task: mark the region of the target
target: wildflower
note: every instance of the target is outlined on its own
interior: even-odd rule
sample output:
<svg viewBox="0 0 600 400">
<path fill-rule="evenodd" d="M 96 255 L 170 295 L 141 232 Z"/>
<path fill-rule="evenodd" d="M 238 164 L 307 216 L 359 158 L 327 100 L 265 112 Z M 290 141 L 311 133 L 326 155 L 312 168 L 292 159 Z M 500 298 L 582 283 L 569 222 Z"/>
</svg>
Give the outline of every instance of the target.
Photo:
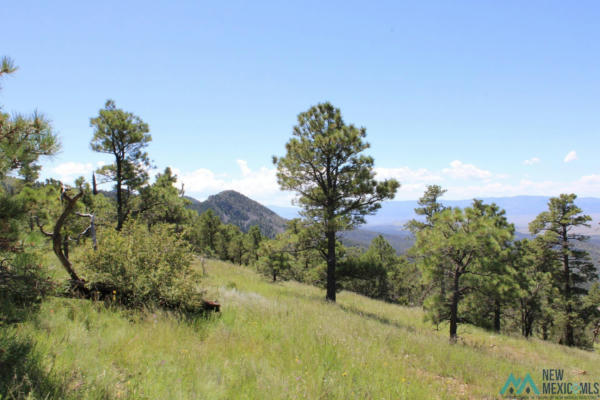
<svg viewBox="0 0 600 400">
<path fill-rule="evenodd" d="M 342 373 L 342 377 L 343 375 L 344 377 L 348 375 L 348 374 L 346 371 Z"/>
</svg>

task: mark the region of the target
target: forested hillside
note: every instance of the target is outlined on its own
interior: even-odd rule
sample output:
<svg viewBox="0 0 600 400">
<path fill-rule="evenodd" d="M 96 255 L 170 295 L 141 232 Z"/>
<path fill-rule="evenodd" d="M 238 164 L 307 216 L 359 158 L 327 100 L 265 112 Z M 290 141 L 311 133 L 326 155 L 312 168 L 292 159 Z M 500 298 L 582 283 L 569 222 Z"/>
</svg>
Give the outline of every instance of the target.
<svg viewBox="0 0 600 400">
<path fill-rule="evenodd" d="M 189 208 L 194 210 L 201 214 L 210 209 L 220 218 L 223 223 L 236 225 L 244 232 L 248 232 L 251 226 L 256 225 L 260 228 L 262 234 L 271 238 L 285 230 L 286 221 L 268 208 L 253 200 L 233 190 L 228 190 L 209 196 L 207 200 L 201 202 L 190 197 L 185 198 L 191 201 Z"/>
</svg>

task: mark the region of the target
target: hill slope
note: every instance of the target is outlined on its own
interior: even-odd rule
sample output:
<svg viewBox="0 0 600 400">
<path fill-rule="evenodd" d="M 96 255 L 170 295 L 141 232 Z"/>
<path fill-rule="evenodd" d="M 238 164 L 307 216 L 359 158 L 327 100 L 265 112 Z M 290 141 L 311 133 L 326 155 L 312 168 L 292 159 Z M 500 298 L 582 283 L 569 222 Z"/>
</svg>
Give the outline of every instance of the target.
<svg viewBox="0 0 600 400">
<path fill-rule="evenodd" d="M 495 334 L 465 325 L 460 326 L 461 341 L 455 345 L 448 344 L 446 325 L 439 330 L 424 321 L 422 311 L 381 302 L 346 292 L 340 293 L 337 304 L 325 303 L 323 290 L 292 282 L 273 284 L 246 268 L 209 260 L 203 284 L 210 298 L 218 298 L 223 304 L 221 317 L 208 319 L 186 319 L 162 312 L 126 312 L 81 300 L 57 298 L 45 301 L 38 316 L 13 328 L 0 326 L 0 339 L 13 357 L 3 356 L 1 360 L 20 364 L 39 390 L 39 398 L 47 398 L 192 399 L 464 399 L 499 398 L 499 392 L 511 372 L 519 379 L 529 372 L 541 391 L 542 368 L 563 368 L 567 381 L 600 382 L 599 354 L 542 342 Z M 28 383 L 16 382 L 12 385 L 23 392 Z"/>
<path fill-rule="evenodd" d="M 189 206 L 200 214 L 210 209 L 218 215 L 223 223 L 233 224 L 239 227 L 246 233 L 252 225 L 258 225 L 264 235 L 272 237 L 285 230 L 286 220 L 282 218 L 274 212 L 255 201 L 233 190 L 228 190 L 208 197 L 208 199 L 202 202 L 190 197 L 185 197 L 193 203 Z"/>
</svg>

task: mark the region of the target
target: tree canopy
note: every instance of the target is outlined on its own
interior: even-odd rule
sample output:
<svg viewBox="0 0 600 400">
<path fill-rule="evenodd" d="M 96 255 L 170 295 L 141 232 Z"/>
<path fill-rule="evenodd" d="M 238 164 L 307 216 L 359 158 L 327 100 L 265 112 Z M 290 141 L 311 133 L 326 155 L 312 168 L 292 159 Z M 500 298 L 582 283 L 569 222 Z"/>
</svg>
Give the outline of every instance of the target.
<svg viewBox="0 0 600 400">
<path fill-rule="evenodd" d="M 331 301 L 336 300 L 336 281 L 335 277 L 336 261 L 336 233 L 341 230 L 349 229 L 364 222 L 365 215 L 372 214 L 379 208 L 382 200 L 393 198 L 399 186 L 398 182 L 393 179 L 377 182 L 373 168 L 374 158 L 360 153 L 369 148 L 369 144 L 363 140 L 366 136 L 366 130 L 344 122 L 340 110 L 329 103 L 321 103 L 298 115 L 298 123 L 293 129 L 293 136 L 286 145 L 286 155 L 279 158 L 274 156 L 273 161 L 277 168 L 277 180 L 282 189 L 296 192 L 298 196 L 296 202 L 303 208 L 302 215 L 319 228 L 327 245 L 324 255 L 327 261 L 327 291 L 326 298 Z"/>
<path fill-rule="evenodd" d="M 574 202 L 577 196 L 573 194 L 562 194 L 558 197 L 551 198 L 548 203 L 548 211 L 541 212 L 529 226 L 530 232 L 539 235 L 541 241 L 561 265 L 561 271 L 555 271 L 556 286 L 561 288 L 562 301 L 557 303 L 561 315 L 560 322 L 563 327 L 562 343 L 571 346 L 576 344 L 576 330 L 581 328 L 579 313 L 582 298 L 588 291 L 585 284 L 597 279 L 598 275 L 587 252 L 579 248 L 578 244 L 587 240 L 588 236 L 578 233 L 577 228 L 590 226 L 591 216 L 585 215 L 582 211 Z"/>
<path fill-rule="evenodd" d="M 92 150 L 102 153 L 114 155 L 114 163 L 105 165 L 96 172 L 114 183 L 117 196 L 117 230 L 121 229 L 130 211 L 130 195 L 148 181 L 147 167 L 151 164 L 145 148 L 152 139 L 150 134 L 148 125 L 137 116 L 116 107 L 114 100 L 107 100 L 104 108 L 100 110 L 97 117 L 91 118 L 90 123 L 94 130 L 91 146 Z"/>
</svg>

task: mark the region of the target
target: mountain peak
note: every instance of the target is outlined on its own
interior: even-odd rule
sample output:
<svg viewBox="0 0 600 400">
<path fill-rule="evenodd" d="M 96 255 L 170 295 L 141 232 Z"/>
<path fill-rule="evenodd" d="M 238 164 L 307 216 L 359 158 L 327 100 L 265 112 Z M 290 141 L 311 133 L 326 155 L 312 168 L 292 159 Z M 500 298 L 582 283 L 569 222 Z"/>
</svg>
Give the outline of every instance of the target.
<svg viewBox="0 0 600 400">
<path fill-rule="evenodd" d="M 195 210 L 200 214 L 210 209 L 220 218 L 223 223 L 229 223 L 238 226 L 242 231 L 247 232 L 251 226 L 257 225 L 265 236 L 272 237 L 285 230 L 286 220 L 261 204 L 238 192 L 233 190 L 225 190 L 209 197 L 203 202 L 188 197 L 192 202 L 190 208 Z"/>
</svg>

